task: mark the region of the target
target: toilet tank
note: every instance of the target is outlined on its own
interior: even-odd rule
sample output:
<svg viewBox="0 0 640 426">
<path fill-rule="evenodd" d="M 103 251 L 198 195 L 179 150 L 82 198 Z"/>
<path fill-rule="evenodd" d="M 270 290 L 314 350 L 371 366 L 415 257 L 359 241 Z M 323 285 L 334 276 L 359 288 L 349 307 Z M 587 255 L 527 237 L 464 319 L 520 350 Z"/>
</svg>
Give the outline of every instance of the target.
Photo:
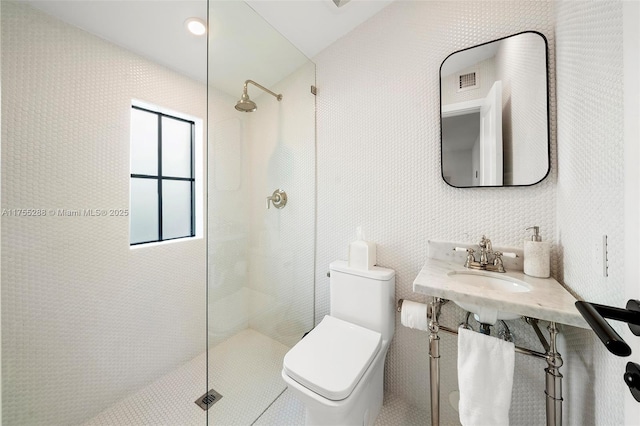
<svg viewBox="0 0 640 426">
<path fill-rule="evenodd" d="M 330 315 L 337 318 L 350 322 L 381 333 L 383 340 L 389 341 L 393 337 L 395 326 L 395 270 L 379 267 L 368 270 L 357 269 L 349 267 L 347 261 L 335 261 L 330 264 Z"/>
</svg>

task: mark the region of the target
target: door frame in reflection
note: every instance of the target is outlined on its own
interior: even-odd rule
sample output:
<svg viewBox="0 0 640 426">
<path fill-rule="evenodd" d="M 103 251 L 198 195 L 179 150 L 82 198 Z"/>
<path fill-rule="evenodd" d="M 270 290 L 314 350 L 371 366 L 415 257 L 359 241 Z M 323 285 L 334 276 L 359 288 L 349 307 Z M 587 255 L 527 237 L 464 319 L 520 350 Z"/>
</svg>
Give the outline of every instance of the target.
<svg viewBox="0 0 640 426">
<path fill-rule="evenodd" d="M 502 81 L 496 81 L 485 98 L 447 105 L 442 107 L 442 119 L 459 116 L 479 114 L 479 135 L 472 149 L 471 174 L 471 182 L 467 185 L 457 185 L 449 179 L 443 175 L 444 180 L 449 184 L 456 187 L 477 186 L 503 186 L 503 150 L 502 127 Z M 443 150 L 442 154 L 443 164 L 443 171 L 447 156 Z"/>
</svg>

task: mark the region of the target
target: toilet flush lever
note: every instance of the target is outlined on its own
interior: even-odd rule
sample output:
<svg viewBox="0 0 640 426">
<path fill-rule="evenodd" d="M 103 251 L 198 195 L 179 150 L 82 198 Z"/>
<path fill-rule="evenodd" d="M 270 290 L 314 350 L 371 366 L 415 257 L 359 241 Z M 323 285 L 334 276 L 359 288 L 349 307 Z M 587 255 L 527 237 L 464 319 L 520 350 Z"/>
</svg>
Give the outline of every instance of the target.
<svg viewBox="0 0 640 426">
<path fill-rule="evenodd" d="M 278 209 L 282 209 L 287 203 L 287 196 L 286 192 L 280 189 L 276 189 L 271 196 L 266 197 L 266 208 L 269 209 L 271 204 Z"/>
</svg>

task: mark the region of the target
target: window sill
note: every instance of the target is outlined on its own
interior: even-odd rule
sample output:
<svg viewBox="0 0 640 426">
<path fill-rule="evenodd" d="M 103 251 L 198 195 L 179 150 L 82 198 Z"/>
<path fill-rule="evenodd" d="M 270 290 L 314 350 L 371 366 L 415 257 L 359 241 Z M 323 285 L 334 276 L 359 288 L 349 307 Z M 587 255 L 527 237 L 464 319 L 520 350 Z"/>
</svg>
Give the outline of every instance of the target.
<svg viewBox="0 0 640 426">
<path fill-rule="evenodd" d="M 200 235 L 195 235 L 197 236 L 191 237 L 178 238 L 164 241 L 144 243 L 128 246 L 132 250 L 136 250 L 140 249 L 166 245 L 192 241 L 197 240 L 201 240 L 204 238 Z"/>
</svg>

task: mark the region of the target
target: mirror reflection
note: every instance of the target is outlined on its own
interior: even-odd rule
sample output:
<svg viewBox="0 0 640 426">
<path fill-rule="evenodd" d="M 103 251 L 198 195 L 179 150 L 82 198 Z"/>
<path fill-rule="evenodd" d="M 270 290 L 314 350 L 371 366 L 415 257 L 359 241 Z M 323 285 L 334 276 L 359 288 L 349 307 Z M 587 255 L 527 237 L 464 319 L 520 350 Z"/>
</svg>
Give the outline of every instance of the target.
<svg viewBox="0 0 640 426">
<path fill-rule="evenodd" d="M 547 42 L 542 34 L 535 32 L 525 32 L 452 53 L 444 60 L 440 69 L 442 175 L 445 182 L 454 187 L 519 186 L 533 185 L 545 178 L 549 171 L 548 83 L 547 78 Z"/>
</svg>

